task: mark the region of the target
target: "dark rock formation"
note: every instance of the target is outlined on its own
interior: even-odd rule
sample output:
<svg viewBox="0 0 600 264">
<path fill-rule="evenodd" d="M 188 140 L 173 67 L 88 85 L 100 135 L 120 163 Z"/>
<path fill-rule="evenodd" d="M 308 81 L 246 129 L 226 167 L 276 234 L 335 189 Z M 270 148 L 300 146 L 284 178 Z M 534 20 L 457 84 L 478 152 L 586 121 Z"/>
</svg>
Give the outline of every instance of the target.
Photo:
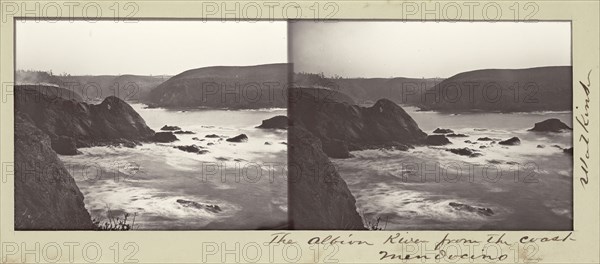
<svg viewBox="0 0 600 264">
<path fill-rule="evenodd" d="M 187 131 L 179 130 L 172 133 L 177 134 L 195 134 L 195 132 L 191 131 Z"/>
<path fill-rule="evenodd" d="M 493 139 L 488 137 L 481 137 L 476 140 L 480 141 L 493 141 Z"/>
<path fill-rule="evenodd" d="M 171 132 L 156 132 L 152 139 L 154 142 L 165 143 L 173 142 L 178 140 L 178 138 Z"/>
<path fill-rule="evenodd" d="M 504 145 L 519 145 L 520 143 L 520 139 L 517 137 L 512 137 L 512 138 L 502 141 L 501 141 L 497 144 Z"/>
<path fill-rule="evenodd" d="M 569 147 L 571 148 L 565 148 L 564 147 L 563 152 L 567 154 L 573 155 L 573 147 Z"/>
<path fill-rule="evenodd" d="M 95 146 L 110 145 L 131 147 L 142 141 L 150 141 L 154 135 L 154 131 L 146 126 L 145 122 L 131 106 L 119 98 L 112 96 L 107 97 L 99 104 L 89 104 L 73 99 L 68 99 L 63 96 L 51 96 L 38 89 L 31 89 L 17 85 L 15 89 L 15 151 L 16 177 L 20 177 L 15 183 L 15 229 L 93 229 L 94 225 L 83 203 L 83 197 L 73 179 L 58 158 L 56 152 L 66 155 L 74 155 L 78 153 L 76 148 Z M 38 170 L 32 177 L 31 170 Z"/>
<path fill-rule="evenodd" d="M 426 143 L 427 145 L 438 146 L 442 145 L 451 144 L 451 142 L 447 139 L 445 135 L 428 135 L 426 139 Z"/>
<path fill-rule="evenodd" d="M 288 201 L 289 213 L 293 229 L 310 230 L 348 230 L 355 229 L 364 230 L 365 228 L 361 218 L 357 211 L 356 202 L 344 181 L 337 172 L 334 165 L 330 162 L 327 156 L 322 150 L 320 140 L 303 128 L 294 123 L 289 129 L 290 146 L 289 151 L 289 197 Z"/>
<path fill-rule="evenodd" d="M 370 107 L 361 107 L 348 100 L 344 100 L 342 94 L 331 89 L 305 88 L 291 88 L 288 113 L 292 122 L 289 127 L 289 179 L 288 198 L 289 213 L 293 229 L 331 230 L 366 229 L 357 211 L 356 202 L 346 184 L 337 172 L 335 167 L 328 157 L 349 157 L 349 151 L 365 149 L 394 148 L 407 149 L 411 145 L 424 144 L 427 134 L 420 130 L 416 123 L 401 107 L 389 100 L 383 99 L 379 100 Z M 325 93 L 332 93 L 332 97 L 322 96 L 321 90 Z"/>
<path fill-rule="evenodd" d="M 450 134 L 446 134 L 446 137 L 468 137 L 468 135 L 462 134 L 458 134 L 452 133 Z"/>
<path fill-rule="evenodd" d="M 231 142 L 241 143 L 242 142 L 246 142 L 248 141 L 248 137 L 244 134 L 239 134 L 241 135 L 235 136 L 236 137 L 226 139 L 226 141 Z"/>
<path fill-rule="evenodd" d="M 204 150 L 203 147 L 195 145 L 184 145 L 182 146 L 174 146 L 174 148 L 187 152 L 199 154 L 205 154 L 209 152 L 208 150 Z"/>
<path fill-rule="evenodd" d="M 179 199 L 175 201 L 185 207 L 189 207 L 199 209 L 205 210 L 214 213 L 218 213 L 222 211 L 222 210 L 218 205 L 206 204 L 199 203 L 194 201 L 190 201 L 182 199 Z"/>
<path fill-rule="evenodd" d="M 52 140 L 51 145 L 52 149 L 57 153 L 63 155 L 76 155 L 80 153 L 77 149 L 76 142 L 73 138 L 65 136 L 57 136 L 59 137 L 54 140 Z"/>
<path fill-rule="evenodd" d="M 478 207 L 460 203 L 450 202 L 449 205 L 456 210 L 460 211 L 464 211 L 474 213 L 476 213 L 483 216 L 490 216 L 494 214 L 494 213 L 491 208 Z"/>
<path fill-rule="evenodd" d="M 177 126 L 170 126 L 166 125 L 162 127 L 161 130 L 168 131 L 182 130 L 181 129 L 181 128 Z"/>
<path fill-rule="evenodd" d="M 263 120 L 261 125 L 256 128 L 273 129 L 287 129 L 288 125 L 288 120 L 287 116 L 279 115 L 281 116 L 277 116 L 267 119 L 268 120 Z"/>
<path fill-rule="evenodd" d="M 450 149 L 445 149 L 448 151 L 452 153 L 464 156 L 475 157 L 481 156 L 484 155 L 474 149 L 466 148 L 454 148 Z"/>
<path fill-rule="evenodd" d="M 551 132 L 558 133 L 572 130 L 572 128 L 571 128 L 562 122 L 558 119 L 554 118 L 551 118 L 535 124 L 533 128 L 529 129 L 529 131 L 544 132 Z"/>
<path fill-rule="evenodd" d="M 322 145 L 322 149 L 324 153 L 328 156 L 332 158 L 347 158 L 351 157 L 350 153 L 346 144 L 344 141 L 334 139 L 332 140 L 323 142 Z"/>
<path fill-rule="evenodd" d="M 220 136 L 215 134 L 210 134 L 205 136 L 207 138 L 220 138 Z"/>
<path fill-rule="evenodd" d="M 545 148 L 545 146 L 543 145 L 537 145 L 537 148 Z"/>
<path fill-rule="evenodd" d="M 433 133 L 440 134 L 454 133 L 452 132 L 454 131 L 450 129 L 438 128 L 434 130 Z"/>
<path fill-rule="evenodd" d="M 293 88 L 290 94 L 290 105 L 288 113 L 294 125 L 298 124 L 320 139 L 324 146 L 329 146 L 331 141 L 337 140 L 345 142 L 350 151 L 364 149 L 370 149 L 401 144 L 406 145 L 423 144 L 427 135 L 420 129 L 416 123 L 400 106 L 386 99 L 379 100 L 372 107 L 363 107 L 333 100 L 317 98 L 310 93 L 300 91 L 307 88 Z"/>
<path fill-rule="evenodd" d="M 21 86 L 15 86 L 15 110 L 28 116 L 32 119 L 33 124 L 49 136 L 52 141 L 58 141 L 52 145 L 57 147 L 59 152 L 64 152 L 65 142 L 70 141 L 66 138 L 74 140 L 77 148 L 101 145 L 112 145 L 131 144 L 132 142 L 147 141 L 154 135 L 154 131 L 147 126 L 141 117 L 129 104 L 114 96 L 108 97 L 101 103 L 96 105 L 59 98 L 50 98 L 34 90 L 21 89 Z"/>
<path fill-rule="evenodd" d="M 93 229 L 92 220 L 84 205 L 83 196 L 72 177 L 51 147 L 50 137 L 34 125 L 32 120 L 27 116 L 17 112 L 15 116 L 14 145 L 15 149 L 14 200 L 15 204 L 14 223 L 15 230 L 70 230 Z"/>
</svg>

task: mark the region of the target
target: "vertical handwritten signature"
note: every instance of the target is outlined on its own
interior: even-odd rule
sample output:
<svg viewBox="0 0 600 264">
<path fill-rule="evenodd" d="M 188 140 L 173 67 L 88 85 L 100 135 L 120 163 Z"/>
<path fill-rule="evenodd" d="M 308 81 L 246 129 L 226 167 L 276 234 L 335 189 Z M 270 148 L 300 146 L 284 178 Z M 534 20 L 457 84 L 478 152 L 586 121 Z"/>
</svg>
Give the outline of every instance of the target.
<svg viewBox="0 0 600 264">
<path fill-rule="evenodd" d="M 590 124 L 589 112 L 590 96 L 590 91 L 591 83 L 590 79 L 591 69 L 588 74 L 588 83 L 586 84 L 580 81 L 579 82 L 583 89 L 585 93 L 585 97 L 584 104 L 582 112 L 577 116 L 575 118 L 578 124 L 582 127 L 584 132 L 579 136 L 579 142 L 585 142 L 585 154 L 579 158 L 582 163 L 580 167 L 583 172 L 583 176 L 579 177 L 580 182 L 584 188 L 589 184 L 589 168 L 588 163 L 590 160 L 590 156 L 589 149 L 590 141 L 589 132 L 588 128 Z M 574 107 L 579 111 L 579 106 Z"/>
</svg>

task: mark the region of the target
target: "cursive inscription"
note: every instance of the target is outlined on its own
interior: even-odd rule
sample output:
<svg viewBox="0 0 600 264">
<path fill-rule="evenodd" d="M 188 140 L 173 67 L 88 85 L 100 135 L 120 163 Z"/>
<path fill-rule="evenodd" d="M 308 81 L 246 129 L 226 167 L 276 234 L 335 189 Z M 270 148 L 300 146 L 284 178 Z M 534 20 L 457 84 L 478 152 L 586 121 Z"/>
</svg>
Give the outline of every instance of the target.
<svg viewBox="0 0 600 264">
<path fill-rule="evenodd" d="M 590 162 L 590 154 L 589 150 L 590 142 L 589 130 L 590 120 L 589 113 L 590 95 L 590 91 L 589 87 L 591 83 L 587 85 L 580 81 L 580 84 L 584 91 L 585 95 L 583 109 L 576 105 L 576 110 L 581 111 L 575 118 L 580 127 L 583 129 L 583 133 L 579 137 L 579 142 L 583 142 L 585 145 L 585 151 L 582 156 L 578 157 L 582 164 L 580 168 L 583 174 L 579 179 L 581 185 L 585 188 L 588 183 L 589 185 L 589 168 L 588 162 Z"/>
</svg>

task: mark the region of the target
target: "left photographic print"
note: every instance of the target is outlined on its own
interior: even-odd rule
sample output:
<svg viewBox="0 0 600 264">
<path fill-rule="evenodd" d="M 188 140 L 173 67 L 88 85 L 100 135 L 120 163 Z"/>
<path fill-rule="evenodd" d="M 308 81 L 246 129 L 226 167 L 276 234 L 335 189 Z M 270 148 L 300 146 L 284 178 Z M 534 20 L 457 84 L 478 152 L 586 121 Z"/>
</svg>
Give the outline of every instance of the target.
<svg viewBox="0 0 600 264">
<path fill-rule="evenodd" d="M 235 22 L 182 20 L 95 21 L 39 21 L 16 19 L 15 26 L 14 147 L 15 153 L 14 230 L 248 230 L 288 228 L 287 201 L 287 87 L 290 67 L 287 61 L 287 26 L 285 21 Z"/>
</svg>

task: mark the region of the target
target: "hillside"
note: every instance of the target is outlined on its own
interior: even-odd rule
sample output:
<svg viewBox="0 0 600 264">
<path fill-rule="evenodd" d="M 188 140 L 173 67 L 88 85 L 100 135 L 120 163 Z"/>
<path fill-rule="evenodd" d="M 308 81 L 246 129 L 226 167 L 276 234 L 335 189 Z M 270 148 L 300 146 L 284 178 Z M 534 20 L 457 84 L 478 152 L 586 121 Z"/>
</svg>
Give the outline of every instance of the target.
<svg viewBox="0 0 600 264">
<path fill-rule="evenodd" d="M 19 88 L 25 90 L 29 92 L 33 92 L 34 91 L 44 98 L 50 99 L 54 99 L 59 98 L 67 100 L 74 100 L 78 102 L 83 102 L 84 100 L 80 94 L 73 90 L 62 88 L 57 85 L 51 84 L 25 84 L 23 85 L 18 85 Z M 42 99 L 41 97 L 37 99 Z"/>
<path fill-rule="evenodd" d="M 72 85 L 74 83 L 80 85 L 80 89 L 86 89 L 82 94 L 93 100 L 101 100 L 110 96 L 114 96 L 127 101 L 132 101 L 143 100 L 149 93 L 153 89 L 163 82 L 162 77 L 132 75 L 120 75 L 116 76 L 112 75 L 101 75 L 97 76 L 67 76 L 59 77 L 63 83 L 64 86 Z"/>
<path fill-rule="evenodd" d="M 153 76 L 131 75 L 102 75 L 94 76 L 88 75 L 84 76 L 60 75 L 52 75 L 46 72 L 40 71 L 17 71 L 15 77 L 17 85 L 28 84 L 53 84 L 69 90 L 74 91 L 83 96 L 85 101 L 99 101 L 110 96 L 114 96 L 127 101 L 135 101 L 144 99 L 150 91 L 164 81 L 163 77 Z"/>
<path fill-rule="evenodd" d="M 568 66 L 557 66 L 555 67 L 544 67 L 525 69 L 495 69 L 471 71 L 458 74 L 429 89 L 427 95 L 423 97 L 419 105 L 422 109 L 446 112 L 482 111 L 505 112 L 550 111 L 564 111 L 572 109 L 572 68 Z"/>
<path fill-rule="evenodd" d="M 273 108 L 287 107 L 287 91 L 289 64 L 267 64 L 252 66 L 221 66 L 192 69 L 179 74 L 171 78 L 152 90 L 147 99 L 148 103 L 153 106 L 164 107 L 198 107 L 244 109 Z"/>
<path fill-rule="evenodd" d="M 334 89 L 325 87 L 295 87 L 289 90 L 290 96 L 290 103 L 297 99 L 301 99 L 305 95 L 309 95 L 319 101 L 328 101 L 346 103 L 353 105 L 357 104 L 353 99 L 344 93 Z"/>
<path fill-rule="evenodd" d="M 330 88 L 350 96 L 353 100 L 359 104 L 371 105 L 378 100 L 384 98 L 388 99 L 397 104 L 417 105 L 423 92 L 441 82 L 444 79 L 434 78 L 405 78 L 401 77 L 387 78 L 328 78 L 318 74 L 298 73 L 294 75 L 294 82 L 295 86 L 310 87 L 318 86 Z"/>
</svg>

